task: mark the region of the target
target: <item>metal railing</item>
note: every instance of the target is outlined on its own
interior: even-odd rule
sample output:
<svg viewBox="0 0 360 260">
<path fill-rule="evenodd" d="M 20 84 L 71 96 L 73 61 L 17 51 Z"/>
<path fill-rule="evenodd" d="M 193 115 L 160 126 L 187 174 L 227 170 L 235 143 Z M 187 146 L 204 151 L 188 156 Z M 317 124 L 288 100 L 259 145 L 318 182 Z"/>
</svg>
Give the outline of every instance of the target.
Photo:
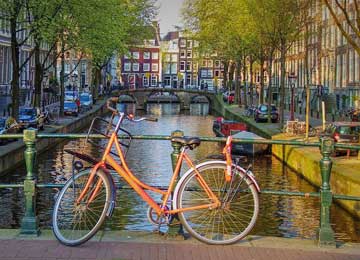
<svg viewBox="0 0 360 260">
<path fill-rule="evenodd" d="M 319 192 L 294 192 L 283 190 L 276 191 L 274 190 L 262 190 L 261 193 L 266 194 L 305 197 L 320 197 L 320 222 L 317 237 L 319 245 L 330 245 L 335 246 L 334 232 L 330 224 L 330 208 L 334 199 L 360 201 L 360 197 L 344 195 L 333 194 L 330 187 L 330 181 L 332 162 L 330 156 L 336 147 L 337 148 L 360 150 L 360 145 L 334 144 L 333 139 L 326 137 L 322 137 L 319 142 L 314 142 L 310 143 L 303 141 L 267 140 L 233 139 L 233 143 L 253 143 L 300 146 L 313 147 L 319 147 L 322 158 L 319 162 L 322 182 Z M 23 139 L 25 146 L 24 154 L 26 167 L 26 177 L 23 183 L 15 184 L 0 184 L 0 188 L 23 188 L 25 197 L 25 214 L 22 219 L 20 233 L 23 235 L 40 235 L 39 221 L 36 212 L 36 197 L 37 189 L 44 188 L 62 187 L 64 184 L 42 183 L 38 183 L 36 179 L 34 168 L 37 153 L 36 146 L 37 139 L 49 138 L 72 139 L 86 138 L 88 134 L 69 134 L 37 133 L 37 130 L 28 129 L 22 134 L 0 135 L 0 139 Z M 171 141 L 172 137 L 185 135 L 182 131 L 177 130 L 173 132 L 171 136 L 163 135 L 138 135 L 132 136 L 132 139 L 145 140 L 166 140 Z M 180 152 L 181 147 L 178 143 L 172 142 L 173 151 L 171 156 L 173 167 L 175 167 L 177 156 Z M 201 141 L 210 142 L 225 142 L 227 138 L 205 137 L 200 137 Z M 98 139 L 104 139 L 105 137 L 99 134 L 93 134 L 88 137 Z M 120 138 L 125 138 L 125 136 L 120 136 Z"/>
</svg>

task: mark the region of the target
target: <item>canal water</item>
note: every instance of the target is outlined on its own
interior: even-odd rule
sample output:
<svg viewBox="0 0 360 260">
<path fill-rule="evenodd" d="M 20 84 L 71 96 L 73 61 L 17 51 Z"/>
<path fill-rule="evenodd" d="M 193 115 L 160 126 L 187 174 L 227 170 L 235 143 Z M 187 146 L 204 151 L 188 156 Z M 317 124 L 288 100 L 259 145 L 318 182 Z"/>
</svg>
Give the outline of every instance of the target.
<svg viewBox="0 0 360 260">
<path fill-rule="evenodd" d="M 291 237 L 315 239 L 320 215 L 318 199 L 281 196 L 262 194 L 260 198 L 260 212 L 258 220 L 252 234 L 266 236 Z M 148 114 L 156 115 L 159 119 L 158 123 L 144 121 L 136 124 L 128 122 L 123 126 L 133 134 L 140 135 L 170 135 L 173 130 L 183 130 L 185 135 L 204 136 L 214 136 L 212 129 L 213 116 L 207 114 L 208 109 L 207 105 L 196 104 L 186 113 L 180 113 L 179 104 L 154 104 L 148 108 Z M 172 149 L 169 141 L 151 141 L 133 140 L 127 155 L 127 159 L 131 168 L 141 180 L 152 185 L 166 186 L 171 176 L 171 161 L 170 156 Z M 279 161 L 270 155 L 256 157 L 249 157 L 248 162 L 244 163 L 245 168 L 250 162 L 253 166 L 253 171 L 262 189 L 312 192 L 317 190 L 302 178 L 286 167 Z M 63 143 L 38 157 L 37 169 L 39 183 L 61 183 L 70 176 L 72 156 L 65 152 L 64 149 L 71 149 L 84 150 L 95 157 L 99 157 L 99 149 L 90 145 L 84 145 L 83 141 L 77 140 L 72 140 Z M 115 212 L 111 220 L 106 222 L 106 228 L 114 230 L 132 230 L 151 231 L 154 227 L 148 222 L 146 217 L 147 205 L 133 191 L 125 189 L 117 191 L 118 200 Z M 0 228 L 19 228 L 24 211 L 23 189 L 13 189 L 0 189 Z M 331 210 L 331 221 L 338 241 L 345 241 L 360 242 L 360 228 L 359 221 L 355 220 L 341 208 L 334 205 Z M 41 189 L 38 195 L 37 211 L 42 228 L 50 228 L 52 209 L 58 189 Z M 201 161 L 209 155 L 221 153 L 221 144 L 204 142 L 190 154 L 194 160 Z M 21 167 L 6 177 L 0 179 L 0 183 L 21 183 L 25 176 L 25 167 Z M 122 109 L 132 112 L 136 111 L 132 105 L 128 105 Z M 99 144 L 103 144 L 106 140 L 101 140 Z M 104 129 L 104 125 L 99 127 Z"/>
</svg>

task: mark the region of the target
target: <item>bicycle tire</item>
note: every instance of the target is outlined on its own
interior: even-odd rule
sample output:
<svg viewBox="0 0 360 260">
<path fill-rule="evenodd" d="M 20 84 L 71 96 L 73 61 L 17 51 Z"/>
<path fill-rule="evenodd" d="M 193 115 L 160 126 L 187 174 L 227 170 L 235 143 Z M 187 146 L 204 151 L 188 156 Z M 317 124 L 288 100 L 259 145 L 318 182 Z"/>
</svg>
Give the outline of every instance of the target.
<svg viewBox="0 0 360 260">
<path fill-rule="evenodd" d="M 179 218 L 187 231 L 195 238 L 207 244 L 226 245 L 235 243 L 248 235 L 255 225 L 258 216 L 259 208 L 259 198 L 257 189 L 253 182 L 241 167 L 233 166 L 233 170 L 236 171 L 235 176 L 232 182 L 233 188 L 240 186 L 235 191 L 229 192 L 230 188 L 229 183 L 225 183 L 225 178 L 226 162 L 206 162 L 197 169 L 211 189 L 218 197 L 223 204 L 218 208 L 214 209 L 207 208 L 207 209 L 183 211 L 178 213 Z M 193 169 L 189 174 L 185 175 L 179 183 L 179 187 L 176 193 L 176 207 L 181 208 L 191 207 L 203 204 L 210 204 L 209 198 L 199 185 L 196 179 L 196 173 Z M 228 198 L 233 198 L 230 202 Z"/>
<path fill-rule="evenodd" d="M 100 228 L 105 219 L 108 208 L 109 209 L 111 198 L 111 187 L 109 178 L 103 171 L 99 170 L 96 173 L 94 181 L 86 197 L 88 197 L 94 189 L 98 180 L 102 181 L 100 192 L 104 191 L 104 195 L 97 195 L 94 200 L 90 205 L 86 205 L 85 202 L 75 205 L 74 201 L 76 200 L 89 177 L 91 170 L 89 169 L 75 175 L 74 178 L 70 178 L 60 192 L 55 203 L 52 220 L 53 232 L 56 238 L 63 244 L 67 246 L 76 246 L 84 243 L 93 237 Z M 91 224 L 93 221 L 93 227 Z"/>
</svg>

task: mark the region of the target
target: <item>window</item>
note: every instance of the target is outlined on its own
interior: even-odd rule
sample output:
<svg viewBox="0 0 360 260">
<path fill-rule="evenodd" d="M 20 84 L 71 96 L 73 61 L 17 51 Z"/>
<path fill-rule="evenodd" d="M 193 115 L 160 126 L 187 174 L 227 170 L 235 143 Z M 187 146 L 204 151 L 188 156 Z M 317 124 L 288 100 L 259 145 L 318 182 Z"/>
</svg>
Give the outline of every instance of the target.
<svg viewBox="0 0 360 260">
<path fill-rule="evenodd" d="M 170 62 L 170 54 L 165 54 L 165 60 L 166 62 Z"/>
<path fill-rule="evenodd" d="M 207 70 L 201 70 L 201 77 L 207 77 Z"/>
<path fill-rule="evenodd" d="M 187 56 L 188 58 L 192 58 L 192 51 L 190 50 L 187 51 Z"/>
<path fill-rule="evenodd" d="M 139 52 L 133 52 L 132 55 L 133 59 L 139 59 Z"/>
<path fill-rule="evenodd" d="M 192 48 L 192 40 L 188 40 L 187 42 L 187 46 L 188 48 Z"/>
<path fill-rule="evenodd" d="M 170 71 L 171 67 L 169 63 L 165 64 L 165 72 L 166 74 L 170 74 Z"/>
<path fill-rule="evenodd" d="M 124 59 L 130 59 L 129 55 L 125 54 L 124 57 Z"/>
<path fill-rule="evenodd" d="M 220 71 L 216 70 L 215 73 L 215 77 L 219 77 L 220 75 Z"/>
<path fill-rule="evenodd" d="M 177 72 L 177 63 L 172 63 L 171 66 L 171 73 L 174 74 Z"/>
<path fill-rule="evenodd" d="M 211 78 L 213 77 L 213 72 L 210 68 L 207 73 L 207 76 Z"/>
<path fill-rule="evenodd" d="M 164 79 L 164 85 L 167 86 L 171 86 L 171 80 L 170 76 L 165 76 Z"/>
<path fill-rule="evenodd" d="M 180 47 L 186 47 L 186 40 L 185 39 L 181 39 L 180 42 Z"/>
<path fill-rule="evenodd" d="M 148 87 L 149 86 L 149 82 L 148 77 L 144 76 L 143 79 L 143 85 L 144 87 Z"/>
<path fill-rule="evenodd" d="M 143 66 L 143 71 L 150 71 L 150 64 L 148 63 L 144 63 Z"/>
<path fill-rule="evenodd" d="M 191 71 L 192 69 L 192 62 L 187 62 L 186 65 L 186 69 L 187 71 Z"/>
<path fill-rule="evenodd" d="M 158 60 L 159 58 L 159 53 L 157 52 L 153 52 L 152 55 L 152 59 L 154 60 Z"/>
<path fill-rule="evenodd" d="M 213 61 L 212 60 L 208 60 L 208 67 L 213 67 Z"/>
<path fill-rule="evenodd" d="M 144 53 L 143 56 L 144 54 L 144 59 L 150 59 L 150 52 L 144 52 Z"/>
<path fill-rule="evenodd" d="M 131 63 L 124 63 L 124 71 L 130 71 L 131 69 Z"/>
<path fill-rule="evenodd" d="M 185 50 L 181 50 L 180 53 L 180 58 L 185 58 Z"/>
<path fill-rule="evenodd" d="M 221 61 L 217 60 L 215 62 L 215 68 L 220 68 L 220 62 Z"/>
<path fill-rule="evenodd" d="M 151 78 L 151 86 L 153 87 L 157 85 L 157 79 L 156 75 L 152 75 Z"/>
<path fill-rule="evenodd" d="M 186 85 L 191 85 L 191 76 L 189 73 L 186 77 Z"/>
<path fill-rule="evenodd" d="M 180 64 L 180 71 L 185 71 L 185 61 L 181 61 Z"/>
<path fill-rule="evenodd" d="M 152 71 L 158 71 L 158 64 L 157 63 L 153 63 L 152 66 Z"/>
<path fill-rule="evenodd" d="M 139 71 L 139 63 L 133 63 L 133 71 Z"/>
<path fill-rule="evenodd" d="M 172 62 L 176 62 L 178 59 L 178 55 L 176 54 L 172 54 L 171 56 L 171 60 Z"/>
</svg>

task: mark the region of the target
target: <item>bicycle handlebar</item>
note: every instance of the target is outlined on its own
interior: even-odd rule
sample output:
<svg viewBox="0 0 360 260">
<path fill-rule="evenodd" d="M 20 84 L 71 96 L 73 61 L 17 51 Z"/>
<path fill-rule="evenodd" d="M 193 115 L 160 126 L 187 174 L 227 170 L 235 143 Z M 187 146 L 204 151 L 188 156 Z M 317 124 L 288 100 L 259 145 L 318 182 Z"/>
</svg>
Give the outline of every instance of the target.
<svg viewBox="0 0 360 260">
<path fill-rule="evenodd" d="M 117 97 L 112 97 L 108 99 L 106 103 L 106 106 L 108 110 L 114 113 L 119 114 L 119 112 L 111 106 L 114 103 L 119 101 L 119 98 Z"/>
</svg>

